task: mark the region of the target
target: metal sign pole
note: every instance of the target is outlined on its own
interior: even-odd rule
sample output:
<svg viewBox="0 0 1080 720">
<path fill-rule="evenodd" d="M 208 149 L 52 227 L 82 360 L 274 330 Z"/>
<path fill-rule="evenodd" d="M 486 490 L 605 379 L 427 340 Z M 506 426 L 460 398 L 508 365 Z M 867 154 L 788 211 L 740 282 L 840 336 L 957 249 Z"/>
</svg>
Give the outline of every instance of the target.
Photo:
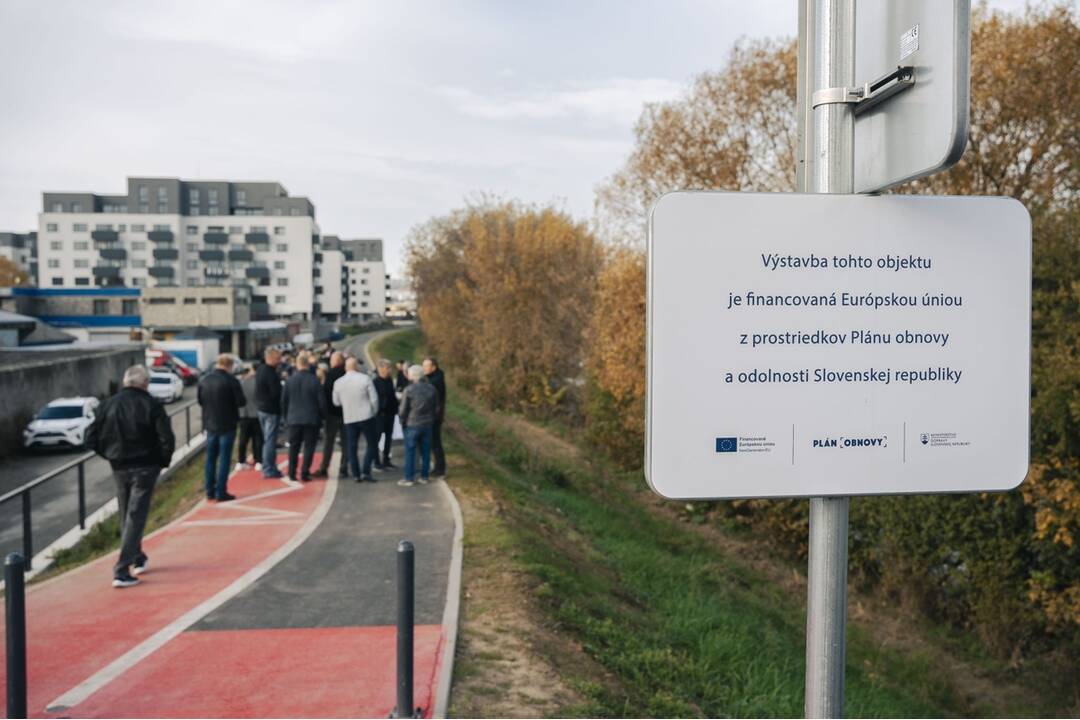
<svg viewBox="0 0 1080 720">
<path fill-rule="evenodd" d="M 844 713 L 844 677 L 849 497 L 814 497 L 810 501 L 807 624 L 807 658 L 804 711 L 807 718 L 839 718 Z M 813 87 L 803 89 L 807 97 L 820 90 L 851 87 L 855 82 L 855 0 L 812 0 L 812 7 L 803 13 L 808 24 L 799 34 L 807 40 L 808 77 Z M 842 100 L 816 105 L 805 123 L 807 144 L 812 144 L 809 167 L 805 169 L 805 189 L 812 193 L 854 193 L 854 105 Z M 798 111 L 805 112 L 808 105 L 804 97 Z"/>
</svg>

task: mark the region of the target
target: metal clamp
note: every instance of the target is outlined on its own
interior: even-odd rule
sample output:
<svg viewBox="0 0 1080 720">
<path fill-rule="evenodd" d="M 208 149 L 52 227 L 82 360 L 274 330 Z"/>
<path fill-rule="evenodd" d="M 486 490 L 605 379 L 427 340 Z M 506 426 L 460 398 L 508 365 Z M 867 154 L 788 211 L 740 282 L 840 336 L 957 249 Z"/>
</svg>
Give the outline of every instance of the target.
<svg viewBox="0 0 1080 720">
<path fill-rule="evenodd" d="M 823 105 L 834 104 L 853 104 L 856 117 L 891 97 L 915 85 L 914 66 L 899 66 L 895 70 L 861 86 L 825 88 L 814 92 L 812 96 L 812 107 L 816 108 Z"/>
</svg>

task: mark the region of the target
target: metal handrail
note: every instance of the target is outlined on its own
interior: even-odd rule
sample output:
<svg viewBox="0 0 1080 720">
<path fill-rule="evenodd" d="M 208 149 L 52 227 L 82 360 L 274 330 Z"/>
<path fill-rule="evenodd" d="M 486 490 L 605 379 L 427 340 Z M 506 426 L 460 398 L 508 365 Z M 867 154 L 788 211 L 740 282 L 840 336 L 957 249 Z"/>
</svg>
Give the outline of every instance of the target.
<svg viewBox="0 0 1080 720">
<path fill-rule="evenodd" d="M 32 508 L 30 492 L 40 486 L 72 469 L 77 469 L 78 490 L 79 528 L 86 529 L 85 463 L 97 456 L 95 452 L 89 451 L 68 462 L 47 472 L 25 484 L 0 496 L 0 507 L 17 498 L 22 497 L 23 551 L 26 571 L 30 570 L 33 557 L 33 541 L 31 517 Z M 181 413 L 185 413 L 186 444 L 190 444 L 192 438 L 191 423 L 191 407 L 198 405 L 198 400 L 190 400 L 184 404 L 173 408 L 166 412 L 170 420 Z"/>
</svg>

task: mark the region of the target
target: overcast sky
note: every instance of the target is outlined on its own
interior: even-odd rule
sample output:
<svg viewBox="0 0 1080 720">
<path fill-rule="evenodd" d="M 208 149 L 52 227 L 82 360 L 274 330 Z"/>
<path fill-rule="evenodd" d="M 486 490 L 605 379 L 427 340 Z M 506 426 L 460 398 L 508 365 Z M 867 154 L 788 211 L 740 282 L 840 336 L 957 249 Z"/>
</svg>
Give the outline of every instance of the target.
<svg viewBox="0 0 1080 720">
<path fill-rule="evenodd" d="M 591 216 L 594 186 L 617 169 L 632 146 L 632 127 L 644 102 L 674 98 L 697 72 L 718 68 L 738 38 L 793 36 L 796 22 L 794 0 L 724 0 L 485 2 L 332 1 L 168 2 L 53 2 L 46 0 L 2 0 L 0 8 L 0 230 L 24 231 L 36 228 L 42 191 L 125 192 L 127 175 L 176 176 L 186 179 L 273 180 L 314 202 L 323 234 L 384 238 L 391 271 L 398 272 L 403 238 L 412 225 L 462 204 L 465 197 L 481 191 L 536 202 L 558 201 L 581 220 Z M 1024 0 L 996 0 L 991 7 L 1020 8 Z"/>
</svg>

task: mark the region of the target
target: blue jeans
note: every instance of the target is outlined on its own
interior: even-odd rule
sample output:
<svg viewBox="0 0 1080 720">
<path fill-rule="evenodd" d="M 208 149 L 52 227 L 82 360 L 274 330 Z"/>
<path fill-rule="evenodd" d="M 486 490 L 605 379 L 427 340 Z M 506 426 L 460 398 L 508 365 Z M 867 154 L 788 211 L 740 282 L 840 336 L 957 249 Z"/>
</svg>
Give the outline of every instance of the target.
<svg viewBox="0 0 1080 720">
<path fill-rule="evenodd" d="M 347 470 L 355 477 L 367 477 L 371 475 L 373 463 L 377 456 L 378 440 L 376 425 L 377 421 L 376 416 L 366 420 L 352 423 L 345 424 L 347 444 L 345 458 L 348 462 Z M 359 460 L 358 449 L 359 439 L 363 434 L 366 444 L 362 469 Z M 346 465 L 343 460 L 342 465 Z"/>
<path fill-rule="evenodd" d="M 416 452 L 418 445 L 421 455 L 421 476 L 424 480 L 429 478 L 430 471 L 431 449 L 433 433 L 433 428 L 431 424 L 422 426 L 407 426 L 404 430 L 405 457 L 404 464 L 404 476 L 407 481 L 414 481 L 416 477 Z"/>
<path fill-rule="evenodd" d="M 261 462 L 262 466 L 262 473 L 264 478 L 282 477 L 276 461 L 277 451 L 276 447 L 277 439 L 281 424 L 281 415 L 266 413 L 259 411 L 258 418 L 262 431 L 263 441 Z"/>
<path fill-rule="evenodd" d="M 205 472 L 205 490 L 208 497 L 215 497 L 219 498 L 226 494 L 232 452 L 236 431 L 218 433 L 207 430 Z"/>
</svg>

